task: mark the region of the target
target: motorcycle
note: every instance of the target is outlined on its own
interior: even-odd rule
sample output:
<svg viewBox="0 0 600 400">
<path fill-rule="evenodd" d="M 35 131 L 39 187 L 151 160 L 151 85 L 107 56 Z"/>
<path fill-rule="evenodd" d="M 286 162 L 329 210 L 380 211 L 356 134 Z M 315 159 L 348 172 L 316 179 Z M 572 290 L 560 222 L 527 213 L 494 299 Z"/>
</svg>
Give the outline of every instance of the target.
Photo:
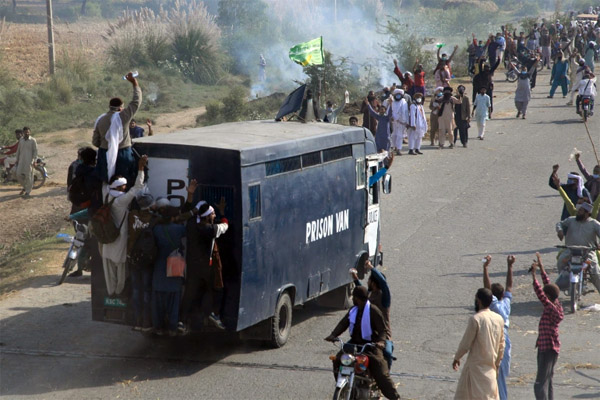
<svg viewBox="0 0 600 400">
<path fill-rule="evenodd" d="M 518 75 L 521 68 L 521 64 L 516 57 L 513 57 L 508 63 L 505 74 L 506 76 L 506 80 L 511 83 L 514 82 L 518 79 Z"/>
<path fill-rule="evenodd" d="M 74 219 L 75 229 L 75 237 L 65 234 L 59 234 L 57 237 L 71 243 L 63 264 L 63 272 L 57 284 L 57 286 L 62 284 L 69 273 L 78 262 L 81 263 L 87 264 L 87 256 L 84 247 L 86 240 L 90 237 L 88 226 L 75 220 Z"/>
<path fill-rule="evenodd" d="M 340 359 L 341 365 L 337 377 L 336 386 L 333 397 L 334 400 L 360 400 L 377 399 L 381 397 L 379 390 L 374 380 L 370 375 L 368 370 L 369 362 L 369 357 L 365 354 L 365 350 L 370 347 L 375 347 L 375 343 L 368 343 L 362 346 L 346 343 L 337 337 L 336 342 L 340 342 L 340 347 L 343 353 Z M 334 361 L 337 356 L 334 355 L 329 358 Z"/>
<path fill-rule="evenodd" d="M 593 100 L 591 96 L 583 95 L 581 98 L 580 102 L 581 106 L 581 113 L 583 120 L 583 122 L 586 122 L 588 118 L 589 117 L 593 115 Z"/>
<path fill-rule="evenodd" d="M 46 164 L 43 160 L 43 158 L 38 157 L 34 165 L 33 170 L 33 189 L 38 189 L 43 186 L 47 178 L 49 177 L 46 168 Z M 0 160 L 0 177 L 4 183 L 17 182 L 17 180 L 15 164 L 11 164 L 7 170 L 5 167 L 4 162 L 7 157 L 2 157 Z"/>
<path fill-rule="evenodd" d="M 556 282 L 560 289 L 568 291 L 568 296 L 570 296 L 570 309 L 573 314 L 580 308 L 581 297 L 587 290 L 587 282 L 590 281 L 589 272 L 589 268 L 592 262 L 591 257 L 595 248 L 584 246 L 559 246 L 556 247 L 570 250 L 571 255 L 566 268 L 560 275 Z"/>
</svg>

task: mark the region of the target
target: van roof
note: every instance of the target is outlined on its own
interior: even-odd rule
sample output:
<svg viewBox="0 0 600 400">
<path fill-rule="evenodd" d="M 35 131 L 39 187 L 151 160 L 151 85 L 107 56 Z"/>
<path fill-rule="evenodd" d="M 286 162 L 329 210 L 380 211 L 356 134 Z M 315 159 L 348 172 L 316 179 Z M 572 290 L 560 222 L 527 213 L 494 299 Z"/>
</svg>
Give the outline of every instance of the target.
<svg viewBox="0 0 600 400">
<path fill-rule="evenodd" d="M 182 130 L 171 133 L 142 137 L 132 141 L 145 145 L 165 145 L 188 146 L 239 151 L 241 155 L 242 165 L 247 165 L 344 145 L 364 142 L 367 135 L 372 137 L 368 131 L 361 127 L 348 126 L 326 123 L 277 122 L 272 120 L 260 120 L 229 123 Z"/>
</svg>

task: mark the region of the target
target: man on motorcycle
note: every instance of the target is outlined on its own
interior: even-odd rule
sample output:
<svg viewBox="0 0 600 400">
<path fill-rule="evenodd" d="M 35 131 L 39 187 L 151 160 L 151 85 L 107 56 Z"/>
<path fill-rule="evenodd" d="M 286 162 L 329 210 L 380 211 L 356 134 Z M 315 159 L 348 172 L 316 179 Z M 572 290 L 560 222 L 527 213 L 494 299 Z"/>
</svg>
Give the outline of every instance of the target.
<svg viewBox="0 0 600 400">
<path fill-rule="evenodd" d="M 17 142 L 10 146 L 4 146 L 0 147 L 0 149 L 5 157 L 4 162 L 4 166 L 6 171 L 10 170 L 11 165 L 15 164 L 17 160 L 15 155 L 17 152 L 19 141 L 22 136 L 22 130 L 20 129 L 15 130 L 16 141 Z"/>
<path fill-rule="evenodd" d="M 596 76 L 587 69 L 584 73 L 583 77 L 579 83 L 577 88 L 578 92 L 576 103 L 577 113 L 581 114 L 580 106 L 582 98 L 585 96 L 590 98 L 590 116 L 593 112 L 595 96 L 597 92 L 596 83 Z"/>
<path fill-rule="evenodd" d="M 354 306 L 344 317 L 338 324 L 332 332 L 325 340 L 332 342 L 345 331 L 349 329 L 351 337 L 350 344 L 361 345 L 373 342 L 377 346 L 367 348 L 365 352 L 369 358 L 369 371 L 374 380 L 384 396 L 389 399 L 400 399 L 400 396 L 396 390 L 393 382 L 390 377 L 387 364 L 384 359 L 382 350 L 385 346 L 385 336 L 386 324 L 382 313 L 377 306 L 370 303 L 368 299 L 368 292 L 365 287 L 359 286 L 354 289 L 352 293 L 352 299 Z M 333 362 L 333 367 L 334 375 L 337 380 L 337 374 L 341 365 L 340 358 L 344 352 L 340 351 Z"/>
<path fill-rule="evenodd" d="M 561 240 L 565 239 L 565 246 L 578 246 L 597 247 L 596 240 L 600 235 L 600 223 L 591 217 L 592 205 L 586 202 L 576 205 L 577 213 L 575 217 L 570 217 L 560 222 L 556 225 L 557 237 Z M 595 252 L 590 252 L 591 264 L 589 269 L 591 281 L 600 294 L 600 269 L 598 266 L 598 260 Z M 559 274 L 566 267 L 571 255 L 570 249 L 566 249 L 558 256 L 557 267 Z"/>
</svg>

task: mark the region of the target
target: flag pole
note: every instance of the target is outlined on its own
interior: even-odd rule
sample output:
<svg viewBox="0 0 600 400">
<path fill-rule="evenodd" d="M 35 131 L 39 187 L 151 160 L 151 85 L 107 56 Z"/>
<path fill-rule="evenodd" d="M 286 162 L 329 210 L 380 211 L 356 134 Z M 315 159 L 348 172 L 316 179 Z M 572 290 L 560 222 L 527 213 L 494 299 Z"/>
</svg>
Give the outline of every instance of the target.
<svg viewBox="0 0 600 400">
<path fill-rule="evenodd" d="M 588 128 L 587 123 L 588 122 L 584 121 L 584 125 L 585 127 L 589 138 L 595 155 L 597 161 L 597 165 L 600 165 L 600 160 L 597 152 L 592 138 Z"/>
</svg>

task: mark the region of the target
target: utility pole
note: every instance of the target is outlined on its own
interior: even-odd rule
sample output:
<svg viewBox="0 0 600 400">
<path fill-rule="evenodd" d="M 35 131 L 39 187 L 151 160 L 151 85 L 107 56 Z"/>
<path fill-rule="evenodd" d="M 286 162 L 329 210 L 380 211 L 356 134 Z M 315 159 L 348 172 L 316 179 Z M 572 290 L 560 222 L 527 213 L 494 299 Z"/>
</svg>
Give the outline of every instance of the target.
<svg viewBox="0 0 600 400">
<path fill-rule="evenodd" d="M 48 40 L 49 62 L 49 69 L 50 75 L 54 75 L 55 71 L 55 53 L 54 46 L 53 23 L 52 0 L 46 0 L 47 10 L 47 20 Z"/>
</svg>

